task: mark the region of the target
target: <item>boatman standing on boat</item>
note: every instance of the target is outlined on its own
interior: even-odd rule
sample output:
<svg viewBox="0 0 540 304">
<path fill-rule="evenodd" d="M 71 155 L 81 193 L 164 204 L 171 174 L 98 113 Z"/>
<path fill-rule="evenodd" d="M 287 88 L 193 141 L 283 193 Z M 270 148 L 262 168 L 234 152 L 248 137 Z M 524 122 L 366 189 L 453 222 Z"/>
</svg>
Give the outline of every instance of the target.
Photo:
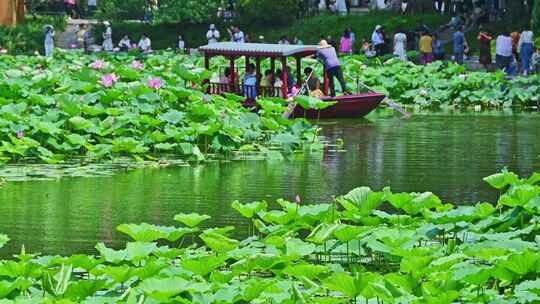
<svg viewBox="0 0 540 304">
<path fill-rule="evenodd" d="M 335 85 L 334 78 L 337 78 L 340 83 L 342 91 L 347 95 L 350 94 L 348 90 L 342 73 L 340 61 L 337 55 L 335 48 L 328 44 L 327 40 L 320 40 L 317 55 L 324 63 L 324 67 L 328 75 L 329 81 L 330 93 L 332 97 L 335 97 Z"/>
</svg>

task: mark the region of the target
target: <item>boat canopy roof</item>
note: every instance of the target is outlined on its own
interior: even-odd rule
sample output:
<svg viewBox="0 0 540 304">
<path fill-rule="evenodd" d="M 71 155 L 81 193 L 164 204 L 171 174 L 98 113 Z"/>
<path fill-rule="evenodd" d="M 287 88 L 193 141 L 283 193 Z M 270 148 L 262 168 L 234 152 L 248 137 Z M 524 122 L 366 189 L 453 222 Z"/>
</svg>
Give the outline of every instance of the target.
<svg viewBox="0 0 540 304">
<path fill-rule="evenodd" d="M 222 42 L 205 45 L 199 48 L 199 51 L 206 55 L 215 56 L 242 56 L 265 57 L 287 57 L 291 56 L 296 57 L 305 57 L 315 55 L 318 49 L 318 45 L 288 45 L 272 44 L 250 43 Z"/>
</svg>

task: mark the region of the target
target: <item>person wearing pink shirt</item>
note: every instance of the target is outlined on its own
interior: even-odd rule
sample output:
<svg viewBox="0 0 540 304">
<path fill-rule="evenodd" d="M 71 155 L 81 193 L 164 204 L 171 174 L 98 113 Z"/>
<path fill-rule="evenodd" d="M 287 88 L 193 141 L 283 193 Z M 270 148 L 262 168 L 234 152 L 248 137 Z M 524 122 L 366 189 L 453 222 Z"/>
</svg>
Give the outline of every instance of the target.
<svg viewBox="0 0 540 304">
<path fill-rule="evenodd" d="M 340 53 L 351 55 L 353 52 L 353 39 L 352 39 L 349 31 L 347 30 L 346 30 L 343 35 L 340 42 Z"/>
<path fill-rule="evenodd" d="M 75 0 L 64 0 L 64 5 L 67 16 L 68 15 L 72 17 L 74 16 L 74 12 L 75 4 L 76 4 Z"/>
</svg>

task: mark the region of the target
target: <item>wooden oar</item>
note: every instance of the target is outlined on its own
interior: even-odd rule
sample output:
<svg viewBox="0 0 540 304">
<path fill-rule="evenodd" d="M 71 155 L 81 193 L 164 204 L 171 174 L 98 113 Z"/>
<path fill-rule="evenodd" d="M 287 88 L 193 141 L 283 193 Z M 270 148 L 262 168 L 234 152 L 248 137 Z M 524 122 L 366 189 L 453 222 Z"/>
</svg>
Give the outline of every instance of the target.
<svg viewBox="0 0 540 304">
<path fill-rule="evenodd" d="M 405 119 L 409 119 L 412 117 L 412 113 L 411 113 L 407 111 L 401 106 L 393 101 L 388 97 L 386 97 L 382 102 L 389 106 L 389 107 L 402 114 Z M 363 86 L 372 92 L 376 92 L 376 91 L 358 79 L 356 79 L 357 83 Z"/>
<path fill-rule="evenodd" d="M 387 96 L 382 102 L 388 105 L 389 107 L 402 114 L 405 119 L 409 119 L 412 117 L 412 113 L 408 112 L 402 107 L 398 104 L 394 102 L 390 99 Z"/>
<path fill-rule="evenodd" d="M 313 69 L 306 79 L 306 80 L 300 89 L 295 96 L 292 96 L 288 98 L 289 103 L 288 104 L 287 110 L 283 113 L 282 117 L 286 119 L 287 119 L 291 116 L 295 109 L 297 105 L 295 101 L 294 97 L 302 94 L 305 88 L 306 89 L 307 89 L 309 94 L 308 80 L 309 81 L 313 74 L 315 70 Z"/>
</svg>

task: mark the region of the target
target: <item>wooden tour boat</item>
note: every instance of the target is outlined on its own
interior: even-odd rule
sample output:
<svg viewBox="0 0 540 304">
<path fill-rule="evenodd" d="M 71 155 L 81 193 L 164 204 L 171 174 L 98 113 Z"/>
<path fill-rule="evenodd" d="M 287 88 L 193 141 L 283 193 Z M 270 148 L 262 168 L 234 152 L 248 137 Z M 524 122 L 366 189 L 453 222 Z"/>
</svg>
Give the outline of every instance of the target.
<svg viewBox="0 0 540 304">
<path fill-rule="evenodd" d="M 296 59 L 297 84 L 302 84 L 302 58 L 315 56 L 319 47 L 315 45 L 288 45 L 222 42 L 199 47 L 199 51 L 204 54 L 206 69 L 210 70 L 210 62 L 212 57 L 221 56 L 228 58 L 231 72 L 227 83 L 215 83 L 209 82 L 209 94 L 233 93 L 242 96 L 257 96 L 257 98 L 272 97 L 281 97 L 288 96 L 289 90 L 286 74 L 287 59 L 291 57 Z M 304 109 L 299 104 L 295 107 L 293 115 L 297 117 L 320 118 L 357 118 L 365 116 L 376 108 L 385 99 L 385 95 L 373 92 L 332 97 L 328 95 L 329 87 L 329 81 L 328 76 L 325 72 L 324 79 L 323 92 L 325 96 L 320 100 L 331 102 L 336 102 L 336 104 L 322 110 Z M 270 70 L 275 74 L 276 66 L 276 58 L 281 64 L 283 87 L 264 87 L 260 85 L 261 79 L 261 61 L 270 58 Z M 257 80 L 255 86 L 250 86 L 240 83 L 236 70 L 236 60 L 245 57 L 245 66 L 249 65 L 252 58 L 255 62 Z M 247 97 L 245 105 L 255 105 L 254 98 Z"/>
</svg>

